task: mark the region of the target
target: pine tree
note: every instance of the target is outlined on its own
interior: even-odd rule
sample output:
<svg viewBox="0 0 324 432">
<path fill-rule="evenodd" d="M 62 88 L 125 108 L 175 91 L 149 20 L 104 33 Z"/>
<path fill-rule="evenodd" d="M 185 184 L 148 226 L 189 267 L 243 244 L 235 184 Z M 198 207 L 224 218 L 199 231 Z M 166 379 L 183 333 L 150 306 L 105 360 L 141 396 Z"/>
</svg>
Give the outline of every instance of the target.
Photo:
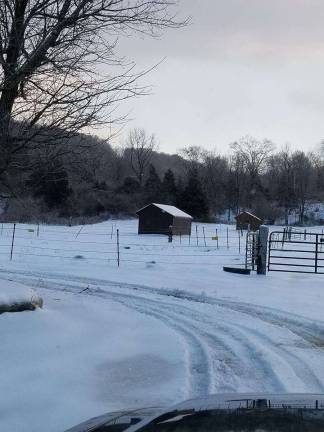
<svg viewBox="0 0 324 432">
<path fill-rule="evenodd" d="M 209 210 L 206 196 L 203 190 L 196 170 L 192 170 L 188 177 L 187 184 L 180 198 L 180 208 L 188 212 L 192 216 L 197 219 L 204 219 L 208 217 Z"/>
<path fill-rule="evenodd" d="M 162 189 L 163 201 L 168 204 L 176 204 L 177 198 L 177 189 L 175 181 L 174 172 L 170 169 L 169 169 L 165 172 L 162 184 Z"/>
<path fill-rule="evenodd" d="M 68 174 L 62 164 L 58 161 L 53 161 L 49 166 L 41 166 L 32 173 L 27 184 L 31 187 L 34 197 L 42 197 L 49 208 L 62 207 L 70 194 L 71 194 L 71 190 L 69 186 Z"/>
<path fill-rule="evenodd" d="M 145 187 L 144 191 L 147 202 L 159 202 L 161 198 L 162 192 L 162 186 L 161 181 L 158 175 L 154 166 L 150 165 L 148 177 L 145 183 Z"/>
<path fill-rule="evenodd" d="M 134 177 L 129 176 L 125 177 L 123 184 L 118 190 L 118 192 L 129 194 L 131 195 L 136 193 L 140 191 L 140 185 L 138 181 L 135 177 Z"/>
</svg>

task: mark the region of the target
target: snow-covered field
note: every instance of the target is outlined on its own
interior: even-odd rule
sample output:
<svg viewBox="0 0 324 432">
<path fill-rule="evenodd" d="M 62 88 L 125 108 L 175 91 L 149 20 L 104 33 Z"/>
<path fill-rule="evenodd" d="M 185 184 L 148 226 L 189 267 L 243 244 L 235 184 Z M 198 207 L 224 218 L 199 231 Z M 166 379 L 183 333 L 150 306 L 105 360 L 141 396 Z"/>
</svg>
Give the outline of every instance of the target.
<svg viewBox="0 0 324 432">
<path fill-rule="evenodd" d="M 171 404 L 189 398 L 219 392 L 324 392 L 324 275 L 314 275 L 286 273 L 270 273 L 266 276 L 241 276 L 223 272 L 222 265 L 240 265 L 244 262 L 245 244 L 232 225 L 228 228 L 228 245 L 226 225 L 206 224 L 193 229 L 193 237 L 175 237 L 173 243 L 168 243 L 166 236 L 138 236 L 136 220 L 126 220 L 81 227 L 39 226 L 16 225 L 12 262 L 10 256 L 12 240 L 12 225 L 6 224 L 0 227 L 0 278 L 21 283 L 36 290 L 44 299 L 44 308 L 35 311 L 0 315 L 1 340 L 0 397 L 0 430 L 15 431 L 61 431 L 90 417 L 109 411 L 134 407 Z M 117 228 L 120 235 L 120 267 L 117 266 Z M 212 240 L 217 231 L 219 241 Z"/>
</svg>

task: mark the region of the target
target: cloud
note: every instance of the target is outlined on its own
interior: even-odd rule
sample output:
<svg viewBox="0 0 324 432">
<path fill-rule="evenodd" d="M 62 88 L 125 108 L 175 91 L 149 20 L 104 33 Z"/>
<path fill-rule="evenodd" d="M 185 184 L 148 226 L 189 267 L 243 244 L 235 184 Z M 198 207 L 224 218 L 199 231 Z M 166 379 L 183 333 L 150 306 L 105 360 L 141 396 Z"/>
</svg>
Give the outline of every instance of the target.
<svg viewBox="0 0 324 432">
<path fill-rule="evenodd" d="M 321 91 L 324 71 L 324 0 L 179 0 L 179 17 L 192 16 L 192 22 L 186 29 L 166 30 L 164 36 L 159 39 L 128 38 L 121 41 L 120 52 L 135 60 L 141 68 L 150 67 L 166 56 L 166 61 L 144 79 L 146 84 L 153 84 L 153 96 L 130 102 L 131 116 L 135 119 L 131 126 L 138 124 L 157 134 L 161 142 L 161 148 L 169 151 L 188 145 L 200 144 L 210 148 L 216 146 L 222 149 L 230 142 L 245 134 L 271 138 L 280 145 L 288 141 L 297 147 L 311 146 L 324 138 L 324 125 L 322 117 L 324 106 L 324 91 Z"/>
<path fill-rule="evenodd" d="M 179 0 L 179 18 L 191 16 L 191 24 L 186 28 L 179 30 L 167 30 L 161 40 L 152 40 L 128 39 L 125 46 L 132 52 L 140 51 L 140 57 L 145 58 L 154 56 L 171 57 L 227 59 L 242 57 L 250 58 L 254 57 L 263 59 L 277 57 L 315 56 L 324 48 L 324 0 Z"/>
</svg>

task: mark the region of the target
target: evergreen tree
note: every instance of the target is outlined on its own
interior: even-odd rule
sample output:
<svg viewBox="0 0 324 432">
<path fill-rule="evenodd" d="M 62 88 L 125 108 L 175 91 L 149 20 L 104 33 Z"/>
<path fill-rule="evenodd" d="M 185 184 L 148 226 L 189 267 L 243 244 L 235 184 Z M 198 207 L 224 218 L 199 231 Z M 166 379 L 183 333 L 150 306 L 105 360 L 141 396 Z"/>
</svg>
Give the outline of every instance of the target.
<svg viewBox="0 0 324 432">
<path fill-rule="evenodd" d="M 176 204 L 177 200 L 177 192 L 178 192 L 173 171 L 169 168 L 165 173 L 162 184 L 163 201 L 168 204 Z"/>
<path fill-rule="evenodd" d="M 71 189 L 69 187 L 68 175 L 62 164 L 58 161 L 54 161 L 49 165 L 41 166 L 33 172 L 27 184 L 31 187 L 34 197 L 42 197 L 49 208 L 62 207 L 65 203 L 66 200 L 71 193 Z"/>
<path fill-rule="evenodd" d="M 186 186 L 180 197 L 180 200 L 179 204 L 180 208 L 186 211 L 192 216 L 197 219 L 203 219 L 208 217 L 209 210 L 206 196 L 202 188 L 198 175 L 197 170 L 192 170 L 189 175 Z"/>
<path fill-rule="evenodd" d="M 161 198 L 162 192 L 162 184 L 154 166 L 150 165 L 148 177 L 145 183 L 144 193 L 145 195 L 145 199 L 149 202 L 159 202 Z"/>
<path fill-rule="evenodd" d="M 140 190 L 140 185 L 138 181 L 135 177 L 127 176 L 129 177 L 125 177 L 123 184 L 118 190 L 118 192 L 119 192 L 132 195 L 133 194 L 138 193 Z"/>
</svg>

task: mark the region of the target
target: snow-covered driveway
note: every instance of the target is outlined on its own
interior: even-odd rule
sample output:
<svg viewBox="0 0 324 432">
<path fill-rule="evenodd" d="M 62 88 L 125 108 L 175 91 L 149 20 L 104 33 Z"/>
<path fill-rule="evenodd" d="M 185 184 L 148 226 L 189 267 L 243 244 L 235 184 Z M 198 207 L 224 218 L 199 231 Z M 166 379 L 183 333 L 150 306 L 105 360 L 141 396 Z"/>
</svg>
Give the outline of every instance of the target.
<svg viewBox="0 0 324 432">
<path fill-rule="evenodd" d="M 238 265 L 244 257 L 244 249 L 233 227 L 205 226 L 206 238 L 176 240 L 170 245 L 164 236 L 136 236 L 136 221 L 119 221 L 83 227 L 41 227 L 39 237 L 36 230 L 26 227 L 21 228 L 15 247 L 13 261 L 9 261 L 11 227 L 4 227 L 1 242 L 0 279 L 19 282 L 36 290 L 44 299 L 44 309 L 33 312 L 0 315 L 1 342 L 0 347 L 0 429 L 16 432 L 60 432 L 88 418 L 113 410 L 156 405 L 169 405 L 188 398 L 219 392 L 324 392 L 324 275 L 271 273 L 266 276 L 242 276 L 222 272 L 222 264 Z M 116 253 L 113 235 L 117 223 L 123 234 L 121 238 L 122 259 L 120 268 L 109 256 Z M 212 238 L 217 228 L 220 240 L 218 246 Z"/>
<path fill-rule="evenodd" d="M 62 363 L 66 380 L 83 389 L 79 404 L 74 400 L 72 405 L 68 402 L 70 393 L 75 398 L 75 388 L 56 389 L 54 395 L 47 395 L 50 401 L 55 395 L 57 412 L 62 416 L 62 427 L 72 425 L 75 418 L 82 420 L 89 416 L 98 414 L 98 406 L 104 411 L 129 407 L 169 403 L 191 397 L 195 397 L 217 392 L 324 392 L 324 353 L 322 349 L 324 341 L 324 322 L 308 319 L 303 316 L 278 309 L 183 291 L 161 289 L 135 284 L 114 282 L 109 280 L 36 272 L 20 272 L 8 273 L 2 270 L 1 277 L 13 279 L 35 288 L 46 298 L 59 298 L 58 302 L 72 303 L 74 308 L 94 302 L 94 313 L 101 313 L 98 305 L 110 315 L 116 304 L 122 307 L 118 321 L 113 314 L 114 339 L 125 338 L 128 344 L 132 339 L 132 322 L 127 320 L 135 314 L 146 317 L 155 346 L 150 339 L 149 345 L 137 345 L 134 354 L 126 349 L 121 357 L 119 353 L 115 361 L 111 358 L 111 352 L 103 353 L 104 346 L 99 348 L 100 356 L 108 360 L 95 368 L 93 379 L 98 390 L 94 398 L 91 384 L 91 369 L 83 373 Z M 84 350 L 98 350 L 97 345 L 87 339 L 85 334 L 79 362 L 84 362 Z M 77 366 L 81 347 L 75 346 L 72 353 Z M 80 315 L 77 321 L 73 320 L 73 327 L 80 325 Z M 88 326 L 89 317 L 84 317 L 83 326 Z M 99 357 L 97 351 L 92 361 L 95 365 Z M 147 327 L 140 330 L 145 339 Z M 66 325 L 66 332 L 70 332 L 70 321 Z M 110 342 L 111 335 L 107 336 L 105 343 Z M 49 387 L 56 381 L 53 375 Z M 89 335 L 97 333 L 94 327 Z M 98 373 L 104 381 L 98 382 Z M 119 322 L 124 321 L 126 329 Z M 56 427 L 47 430 L 60 430 Z"/>
</svg>

